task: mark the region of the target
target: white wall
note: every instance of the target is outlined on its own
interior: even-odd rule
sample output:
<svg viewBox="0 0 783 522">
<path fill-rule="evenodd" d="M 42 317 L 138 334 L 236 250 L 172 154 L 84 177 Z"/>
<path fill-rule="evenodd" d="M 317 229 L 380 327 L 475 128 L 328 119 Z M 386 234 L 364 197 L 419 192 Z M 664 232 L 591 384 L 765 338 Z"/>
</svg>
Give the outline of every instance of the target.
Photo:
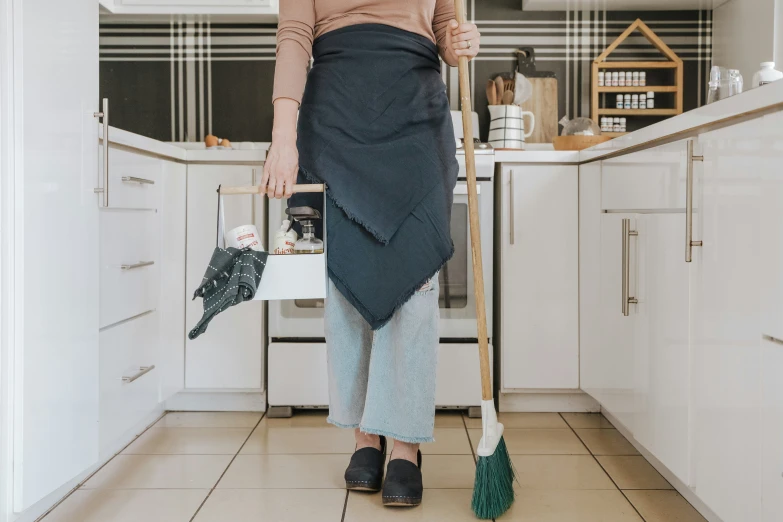
<svg viewBox="0 0 783 522">
<path fill-rule="evenodd" d="M 783 33 L 783 0 L 731 0 L 713 11 L 713 64 L 739 70 L 743 76 L 746 88 L 750 87 L 753 75 L 759 68 L 759 64 L 764 61 L 773 61 L 775 54 L 775 33 L 779 34 L 777 44 L 779 60 L 783 60 L 780 50 L 782 45 Z"/>
<path fill-rule="evenodd" d="M 776 0 L 775 17 L 776 22 L 775 31 L 775 60 L 776 62 L 778 71 L 783 65 L 783 0 Z"/>
</svg>

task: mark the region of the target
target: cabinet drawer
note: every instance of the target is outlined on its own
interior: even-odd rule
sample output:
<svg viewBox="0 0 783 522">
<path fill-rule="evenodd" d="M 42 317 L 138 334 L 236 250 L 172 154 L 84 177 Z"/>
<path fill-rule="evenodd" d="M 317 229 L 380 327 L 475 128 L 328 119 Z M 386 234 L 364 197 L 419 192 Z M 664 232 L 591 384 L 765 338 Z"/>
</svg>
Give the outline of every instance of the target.
<svg viewBox="0 0 783 522">
<path fill-rule="evenodd" d="M 612 210 L 685 209 L 686 189 L 687 145 L 684 141 L 618 157 L 602 162 L 602 210 Z"/>
<path fill-rule="evenodd" d="M 158 217 L 154 211 L 125 211 L 103 210 L 100 216 L 100 326 L 104 327 L 135 316 L 156 308 L 159 294 L 159 244 L 157 227 Z"/>
<path fill-rule="evenodd" d="M 158 352 L 158 314 L 154 312 L 102 331 L 99 338 L 100 347 L 99 358 L 100 445 L 102 449 L 110 447 L 154 410 L 158 403 L 159 375 L 157 369 L 152 369 L 144 373 L 144 369 L 154 367 Z"/>
<path fill-rule="evenodd" d="M 154 209 L 160 207 L 160 185 L 162 181 L 163 160 L 110 146 L 109 161 L 109 208 Z"/>
</svg>

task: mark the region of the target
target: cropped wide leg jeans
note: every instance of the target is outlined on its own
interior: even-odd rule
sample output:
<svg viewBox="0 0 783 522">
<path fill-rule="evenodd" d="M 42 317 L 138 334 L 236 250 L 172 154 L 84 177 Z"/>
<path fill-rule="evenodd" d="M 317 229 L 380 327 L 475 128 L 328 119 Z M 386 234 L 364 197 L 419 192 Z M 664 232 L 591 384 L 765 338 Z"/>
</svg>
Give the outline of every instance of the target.
<svg viewBox="0 0 783 522">
<path fill-rule="evenodd" d="M 437 274 L 397 310 L 390 322 L 373 332 L 367 322 L 330 282 L 325 307 L 325 329 L 327 348 L 330 408 L 328 422 L 344 428 L 360 428 L 363 432 L 381 435 L 409 443 L 433 442 L 439 315 L 439 291 Z"/>
</svg>

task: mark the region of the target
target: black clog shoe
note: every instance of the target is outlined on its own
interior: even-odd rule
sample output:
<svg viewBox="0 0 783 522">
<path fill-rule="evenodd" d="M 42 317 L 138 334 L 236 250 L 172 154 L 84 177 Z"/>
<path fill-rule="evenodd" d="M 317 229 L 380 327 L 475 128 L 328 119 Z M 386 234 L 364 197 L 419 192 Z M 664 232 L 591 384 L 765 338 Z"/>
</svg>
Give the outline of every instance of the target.
<svg viewBox="0 0 783 522">
<path fill-rule="evenodd" d="M 355 491 L 376 492 L 381 491 L 383 480 L 385 459 L 386 455 L 386 438 L 380 435 L 380 440 L 381 450 L 370 447 L 363 448 L 355 451 L 351 458 L 349 465 L 344 474 L 347 489 Z"/>
<path fill-rule="evenodd" d="M 422 455 L 420 451 L 417 454 L 418 465 L 404 459 L 395 459 L 390 461 L 387 468 L 387 476 L 383 486 L 382 499 L 383 505 L 388 506 L 416 506 L 420 504 L 422 500 L 423 486 L 421 470 L 422 460 Z"/>
</svg>

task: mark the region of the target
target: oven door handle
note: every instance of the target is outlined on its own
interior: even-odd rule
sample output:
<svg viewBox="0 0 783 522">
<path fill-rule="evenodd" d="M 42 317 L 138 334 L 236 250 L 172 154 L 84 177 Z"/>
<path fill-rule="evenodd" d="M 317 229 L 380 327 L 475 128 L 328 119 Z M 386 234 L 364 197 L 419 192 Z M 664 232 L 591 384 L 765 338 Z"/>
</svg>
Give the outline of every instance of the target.
<svg viewBox="0 0 783 522">
<path fill-rule="evenodd" d="M 455 186 L 453 193 L 455 195 L 466 195 L 468 194 L 467 185 L 466 183 L 460 183 Z M 477 194 L 481 194 L 481 188 L 479 184 L 477 184 L 476 187 Z"/>
</svg>

